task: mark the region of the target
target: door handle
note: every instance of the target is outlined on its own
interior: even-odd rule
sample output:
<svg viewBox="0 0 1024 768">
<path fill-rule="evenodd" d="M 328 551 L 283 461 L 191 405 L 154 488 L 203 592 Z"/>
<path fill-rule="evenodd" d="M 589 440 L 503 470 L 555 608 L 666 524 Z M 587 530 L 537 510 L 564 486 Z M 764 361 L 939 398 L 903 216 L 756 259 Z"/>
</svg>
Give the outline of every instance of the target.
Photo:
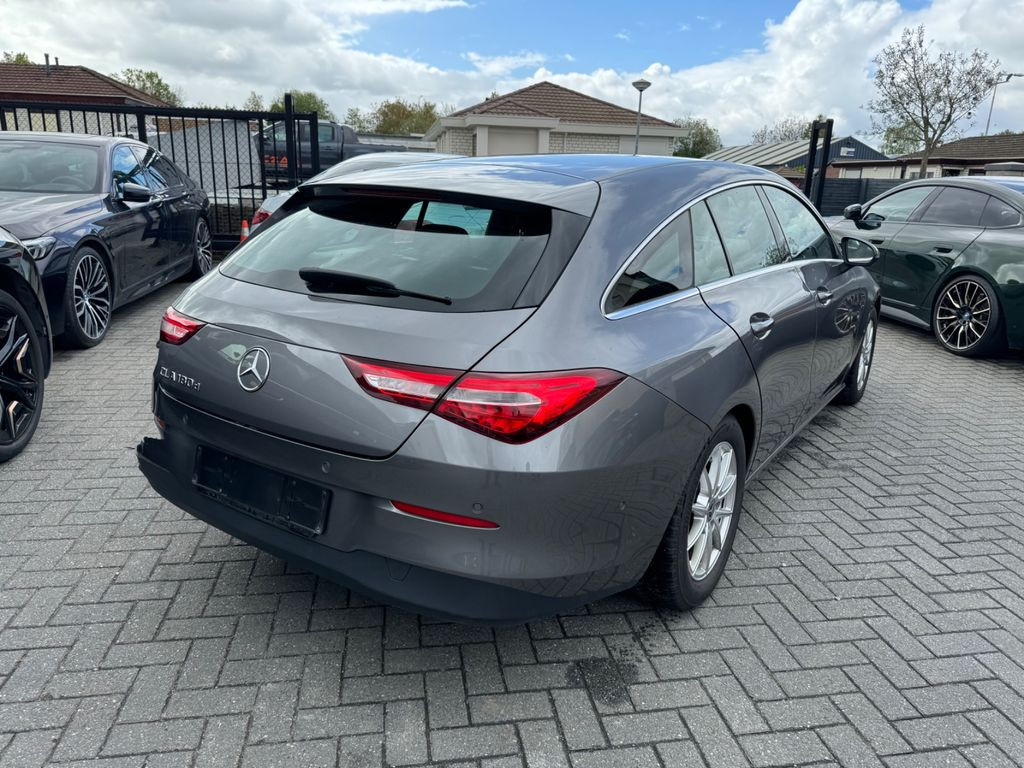
<svg viewBox="0 0 1024 768">
<path fill-rule="evenodd" d="M 871 237 L 870 242 L 875 245 L 882 245 L 884 242 L 884 238 L 872 238 Z"/>
<path fill-rule="evenodd" d="M 819 287 L 816 291 L 816 297 L 818 301 L 822 304 L 827 304 L 833 297 L 833 292 L 824 287 Z"/>
<path fill-rule="evenodd" d="M 937 246 L 931 251 L 931 255 L 946 255 L 951 253 L 953 249 L 951 247 L 943 246 Z"/>
<path fill-rule="evenodd" d="M 775 322 L 774 318 L 762 312 L 754 313 L 750 318 L 750 328 L 755 338 L 762 339 L 768 336 L 773 327 Z"/>
</svg>

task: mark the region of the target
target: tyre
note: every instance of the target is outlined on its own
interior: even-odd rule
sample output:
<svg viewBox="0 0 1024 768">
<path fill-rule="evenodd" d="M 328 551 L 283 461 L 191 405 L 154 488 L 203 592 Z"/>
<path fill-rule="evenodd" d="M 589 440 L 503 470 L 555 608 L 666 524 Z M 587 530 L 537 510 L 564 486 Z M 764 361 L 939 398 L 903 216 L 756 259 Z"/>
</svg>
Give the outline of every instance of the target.
<svg viewBox="0 0 1024 768">
<path fill-rule="evenodd" d="M 937 340 L 946 350 L 959 355 L 977 357 L 998 353 L 1005 346 L 1001 312 L 997 295 L 986 279 L 976 275 L 966 275 L 954 279 L 944 286 L 938 294 L 933 308 L 932 327 Z"/>
<path fill-rule="evenodd" d="M 212 238 L 207 220 L 200 215 L 197 221 L 193 235 L 193 260 L 189 278 L 193 280 L 203 276 L 212 268 L 213 258 Z"/>
<path fill-rule="evenodd" d="M 113 286 L 109 269 L 103 256 L 92 248 L 82 247 L 71 257 L 64 299 L 65 321 L 62 338 L 71 346 L 82 348 L 96 346 L 105 336 L 109 326 L 113 302 Z"/>
<path fill-rule="evenodd" d="M 44 369 L 43 352 L 36 329 L 24 307 L 12 295 L 0 290 L 0 463 L 4 463 L 20 453 L 28 443 L 36 429 L 41 415 L 44 391 Z"/>
<path fill-rule="evenodd" d="M 687 609 L 700 605 L 711 594 L 723 571 L 731 550 L 740 515 L 746 470 L 745 439 L 738 422 L 731 416 L 725 419 L 707 441 L 691 474 L 661 543 L 640 586 L 641 590 L 651 601 L 670 608 Z"/>
<path fill-rule="evenodd" d="M 853 405 L 859 402 L 865 393 L 873 359 L 878 319 L 877 310 L 872 310 L 856 356 L 846 376 L 843 389 L 834 397 L 833 402 L 840 405 Z"/>
</svg>

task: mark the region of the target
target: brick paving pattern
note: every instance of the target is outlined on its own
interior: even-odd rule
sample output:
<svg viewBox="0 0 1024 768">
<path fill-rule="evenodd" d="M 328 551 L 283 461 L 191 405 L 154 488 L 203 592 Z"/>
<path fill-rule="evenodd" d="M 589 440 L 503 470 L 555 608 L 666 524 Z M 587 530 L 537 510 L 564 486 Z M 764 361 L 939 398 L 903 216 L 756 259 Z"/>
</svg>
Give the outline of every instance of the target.
<svg viewBox="0 0 1024 768">
<path fill-rule="evenodd" d="M 628 593 L 555 618 L 498 630 L 441 623 L 382 606 L 290 567 L 191 518 L 155 496 L 137 471 L 133 447 L 151 427 L 149 385 L 159 314 L 179 289 L 173 287 L 118 314 L 109 338 L 94 351 L 59 353 L 47 390 L 45 418 L 26 454 L 0 469 L 0 765 L 23 768 L 43 765 L 164 768 L 446 765 L 454 768 L 840 765 L 861 767 L 1010 766 L 1024 761 L 1024 358 L 972 362 L 944 354 L 925 334 L 883 322 L 869 393 L 858 408 L 825 411 L 749 490 L 734 553 L 711 603 L 688 615 L 653 611 Z"/>
</svg>

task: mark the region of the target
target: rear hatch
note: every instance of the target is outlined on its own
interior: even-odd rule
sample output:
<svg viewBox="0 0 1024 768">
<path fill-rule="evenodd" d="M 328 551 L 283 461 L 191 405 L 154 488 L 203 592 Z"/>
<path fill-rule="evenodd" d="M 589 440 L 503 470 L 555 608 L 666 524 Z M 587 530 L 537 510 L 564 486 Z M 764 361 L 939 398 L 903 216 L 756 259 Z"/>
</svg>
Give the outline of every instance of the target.
<svg viewBox="0 0 1024 768">
<path fill-rule="evenodd" d="M 227 419 L 298 441 L 362 457 L 384 457 L 396 451 L 426 415 L 425 411 L 369 395 L 357 381 L 343 356 L 465 372 L 527 319 L 552 286 L 583 234 L 588 218 L 548 206 L 448 192 L 328 187 L 303 188 L 304 198 L 283 220 L 242 245 L 211 277 L 196 284 L 175 303 L 176 311 L 207 324 L 180 346 L 163 343 L 157 373 L 162 386 L 179 399 Z M 253 390 L 252 376 L 240 372 L 256 347 L 265 350 L 270 361 L 264 384 Z M 385 282 L 396 289 L 379 296 L 379 283 L 361 285 L 364 278 Z M 304 280 L 300 270 L 321 270 L 318 280 Z"/>
</svg>

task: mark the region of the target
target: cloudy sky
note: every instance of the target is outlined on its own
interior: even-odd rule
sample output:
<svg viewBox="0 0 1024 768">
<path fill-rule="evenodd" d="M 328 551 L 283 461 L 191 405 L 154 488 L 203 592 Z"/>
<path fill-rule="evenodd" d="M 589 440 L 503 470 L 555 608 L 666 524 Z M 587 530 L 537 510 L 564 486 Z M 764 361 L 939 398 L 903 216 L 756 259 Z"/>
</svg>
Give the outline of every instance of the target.
<svg viewBox="0 0 1024 768">
<path fill-rule="evenodd" d="M 270 98 L 287 88 L 318 90 L 337 113 L 396 96 L 467 106 L 496 90 L 501 93 L 544 78 L 629 107 L 636 103 L 629 83 L 641 74 L 655 84 L 644 96 L 645 111 L 667 119 L 693 115 L 707 118 L 719 128 L 725 143 L 747 143 L 752 129 L 790 114 L 833 116 L 842 134 L 864 131 L 871 124 L 860 106 L 872 97 L 870 58 L 906 26 L 922 23 L 940 46 L 957 49 L 983 48 L 1002 60 L 1005 70 L 1024 72 L 1024 0 L 747 0 L 731 2 L 564 0 L 130 0 L 1 0 L 0 5 L 0 50 L 24 50 L 38 61 L 43 52 L 108 73 L 130 66 L 157 70 L 191 102 L 240 103 L 252 89 Z M 1024 130 L 1024 77 L 1000 88 L 992 128 Z M 976 126 L 963 126 L 966 135 L 983 129 L 986 105 Z"/>
</svg>

